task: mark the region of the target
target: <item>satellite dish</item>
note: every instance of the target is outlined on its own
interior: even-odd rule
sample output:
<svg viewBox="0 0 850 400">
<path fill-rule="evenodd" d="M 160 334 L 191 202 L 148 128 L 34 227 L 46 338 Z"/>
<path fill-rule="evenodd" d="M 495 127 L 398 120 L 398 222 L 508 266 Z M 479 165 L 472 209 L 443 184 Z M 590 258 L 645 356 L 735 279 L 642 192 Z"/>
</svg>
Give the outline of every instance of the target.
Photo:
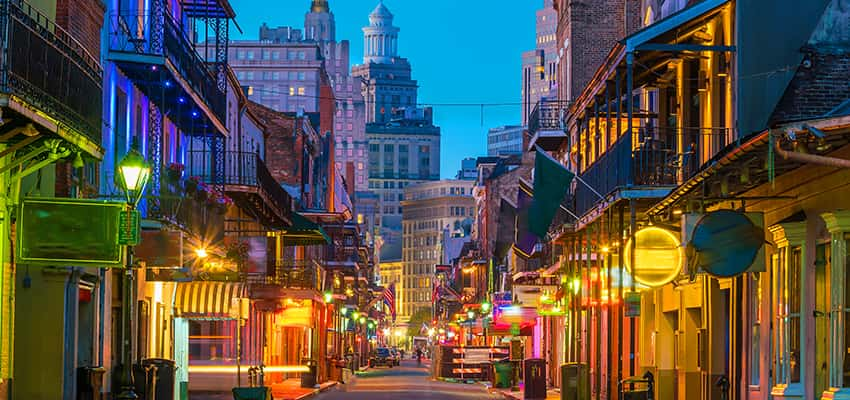
<svg viewBox="0 0 850 400">
<path fill-rule="evenodd" d="M 696 224 L 689 247 L 696 258 L 695 262 L 696 266 L 713 276 L 723 278 L 737 276 L 747 271 L 755 260 L 764 242 L 764 231 L 756 226 L 744 213 L 728 210 L 721 210 L 705 214 Z"/>
</svg>

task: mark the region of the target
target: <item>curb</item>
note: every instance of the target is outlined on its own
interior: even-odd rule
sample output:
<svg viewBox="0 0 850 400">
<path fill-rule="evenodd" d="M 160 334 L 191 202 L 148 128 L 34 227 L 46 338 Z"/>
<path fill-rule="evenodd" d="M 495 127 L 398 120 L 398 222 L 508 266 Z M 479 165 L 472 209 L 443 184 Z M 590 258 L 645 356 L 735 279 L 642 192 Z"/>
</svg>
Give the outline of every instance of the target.
<svg viewBox="0 0 850 400">
<path fill-rule="evenodd" d="M 309 399 L 319 394 L 327 391 L 339 385 L 339 382 L 335 381 L 322 388 L 316 389 L 309 393 L 303 395 L 292 400 L 304 400 Z"/>
</svg>

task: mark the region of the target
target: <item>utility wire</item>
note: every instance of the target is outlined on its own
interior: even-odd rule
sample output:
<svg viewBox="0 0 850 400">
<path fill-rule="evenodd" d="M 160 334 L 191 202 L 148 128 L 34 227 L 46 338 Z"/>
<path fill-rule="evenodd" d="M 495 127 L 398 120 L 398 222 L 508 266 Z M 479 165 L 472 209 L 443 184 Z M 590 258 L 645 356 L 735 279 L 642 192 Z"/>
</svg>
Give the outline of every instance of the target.
<svg viewBox="0 0 850 400">
<path fill-rule="evenodd" d="M 451 107 L 478 107 L 482 108 L 487 107 L 496 107 L 519 106 L 525 104 L 521 102 L 495 102 L 491 103 L 483 102 L 429 102 L 427 103 L 416 103 L 415 106 L 428 106 Z M 300 94 L 293 94 L 270 89 L 261 89 L 254 87 L 252 87 L 253 92 L 257 92 L 269 94 L 300 98 L 338 101 L 343 102 L 353 99 L 343 97 L 339 98 L 335 97 L 319 96 Z M 378 103 L 364 99 L 363 102 L 370 105 L 374 105 Z"/>
</svg>

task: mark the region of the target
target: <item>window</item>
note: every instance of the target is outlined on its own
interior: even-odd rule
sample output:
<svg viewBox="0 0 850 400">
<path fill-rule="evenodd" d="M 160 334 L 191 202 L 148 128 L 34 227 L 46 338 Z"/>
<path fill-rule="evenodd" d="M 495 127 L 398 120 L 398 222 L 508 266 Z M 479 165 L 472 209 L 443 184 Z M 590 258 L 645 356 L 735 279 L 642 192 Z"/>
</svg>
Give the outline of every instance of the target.
<svg viewBox="0 0 850 400">
<path fill-rule="evenodd" d="M 298 78 L 296 78 L 300 81 L 304 81 L 306 78 L 306 73 L 304 72 L 298 72 Z"/>
<path fill-rule="evenodd" d="M 306 58 L 306 53 L 304 51 L 300 51 L 299 53 L 298 51 L 298 59 L 301 60 L 305 60 Z"/>
<path fill-rule="evenodd" d="M 760 377 L 761 371 L 760 367 L 761 343 L 761 313 L 762 309 L 761 305 L 762 301 L 761 273 L 751 274 L 750 281 L 750 291 L 752 323 L 750 362 L 751 370 L 750 385 L 756 386 L 760 386 Z"/>
<path fill-rule="evenodd" d="M 254 59 L 254 52 L 252 51 L 248 51 L 247 54 L 247 59 L 252 60 Z"/>
<path fill-rule="evenodd" d="M 289 87 L 289 94 L 290 96 L 294 96 L 295 94 L 295 89 L 296 91 L 295 87 Z"/>
<path fill-rule="evenodd" d="M 279 60 L 280 58 L 280 52 L 278 51 L 273 51 L 272 54 L 272 59 L 275 60 Z"/>
<path fill-rule="evenodd" d="M 305 95 L 305 88 L 303 87 L 299 87 L 298 90 L 298 95 L 302 95 L 301 96 Z"/>
<path fill-rule="evenodd" d="M 774 336 L 774 361 L 777 384 L 800 383 L 800 377 L 800 289 L 799 285 L 801 252 L 799 247 L 786 247 L 778 248 L 777 254 L 773 258 L 774 270 L 776 271 L 775 286 L 776 290 L 775 311 L 776 318 Z"/>
</svg>

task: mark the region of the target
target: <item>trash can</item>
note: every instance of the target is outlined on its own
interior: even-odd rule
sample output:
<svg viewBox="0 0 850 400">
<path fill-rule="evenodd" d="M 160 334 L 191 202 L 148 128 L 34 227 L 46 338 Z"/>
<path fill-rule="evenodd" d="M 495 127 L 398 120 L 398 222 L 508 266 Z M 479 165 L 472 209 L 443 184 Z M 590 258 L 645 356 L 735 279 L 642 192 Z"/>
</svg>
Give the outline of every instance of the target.
<svg viewBox="0 0 850 400">
<path fill-rule="evenodd" d="M 309 372 L 301 372 L 301 388 L 314 388 L 317 383 L 317 369 L 316 362 L 311 359 L 305 359 L 301 361 L 307 365 Z"/>
<path fill-rule="evenodd" d="M 561 396 L 561 400 L 590 400 L 589 379 L 588 370 L 586 364 L 576 363 L 570 363 L 560 365 L 561 371 L 562 385 Z"/>
<path fill-rule="evenodd" d="M 235 400 L 266 400 L 270 399 L 270 391 L 268 387 L 238 387 L 231 389 Z"/>
<path fill-rule="evenodd" d="M 165 359 L 144 359 L 133 367 L 136 394 L 142 399 L 163 400 L 174 400 L 175 379 L 176 365 L 174 361 Z"/>
<path fill-rule="evenodd" d="M 524 399 L 546 399 L 547 395 L 546 369 L 546 361 L 543 359 L 526 359 L 524 362 Z"/>
<path fill-rule="evenodd" d="M 100 400 L 102 396 L 101 391 L 103 384 L 103 377 L 106 371 L 106 369 L 102 367 L 82 367 L 78 368 L 77 381 L 78 379 L 77 390 L 77 400 Z"/>
<path fill-rule="evenodd" d="M 494 370 L 494 379 L 493 386 L 497 388 L 510 388 L 512 385 L 512 381 L 514 373 L 512 364 L 508 359 L 498 361 L 493 364 Z"/>
</svg>

